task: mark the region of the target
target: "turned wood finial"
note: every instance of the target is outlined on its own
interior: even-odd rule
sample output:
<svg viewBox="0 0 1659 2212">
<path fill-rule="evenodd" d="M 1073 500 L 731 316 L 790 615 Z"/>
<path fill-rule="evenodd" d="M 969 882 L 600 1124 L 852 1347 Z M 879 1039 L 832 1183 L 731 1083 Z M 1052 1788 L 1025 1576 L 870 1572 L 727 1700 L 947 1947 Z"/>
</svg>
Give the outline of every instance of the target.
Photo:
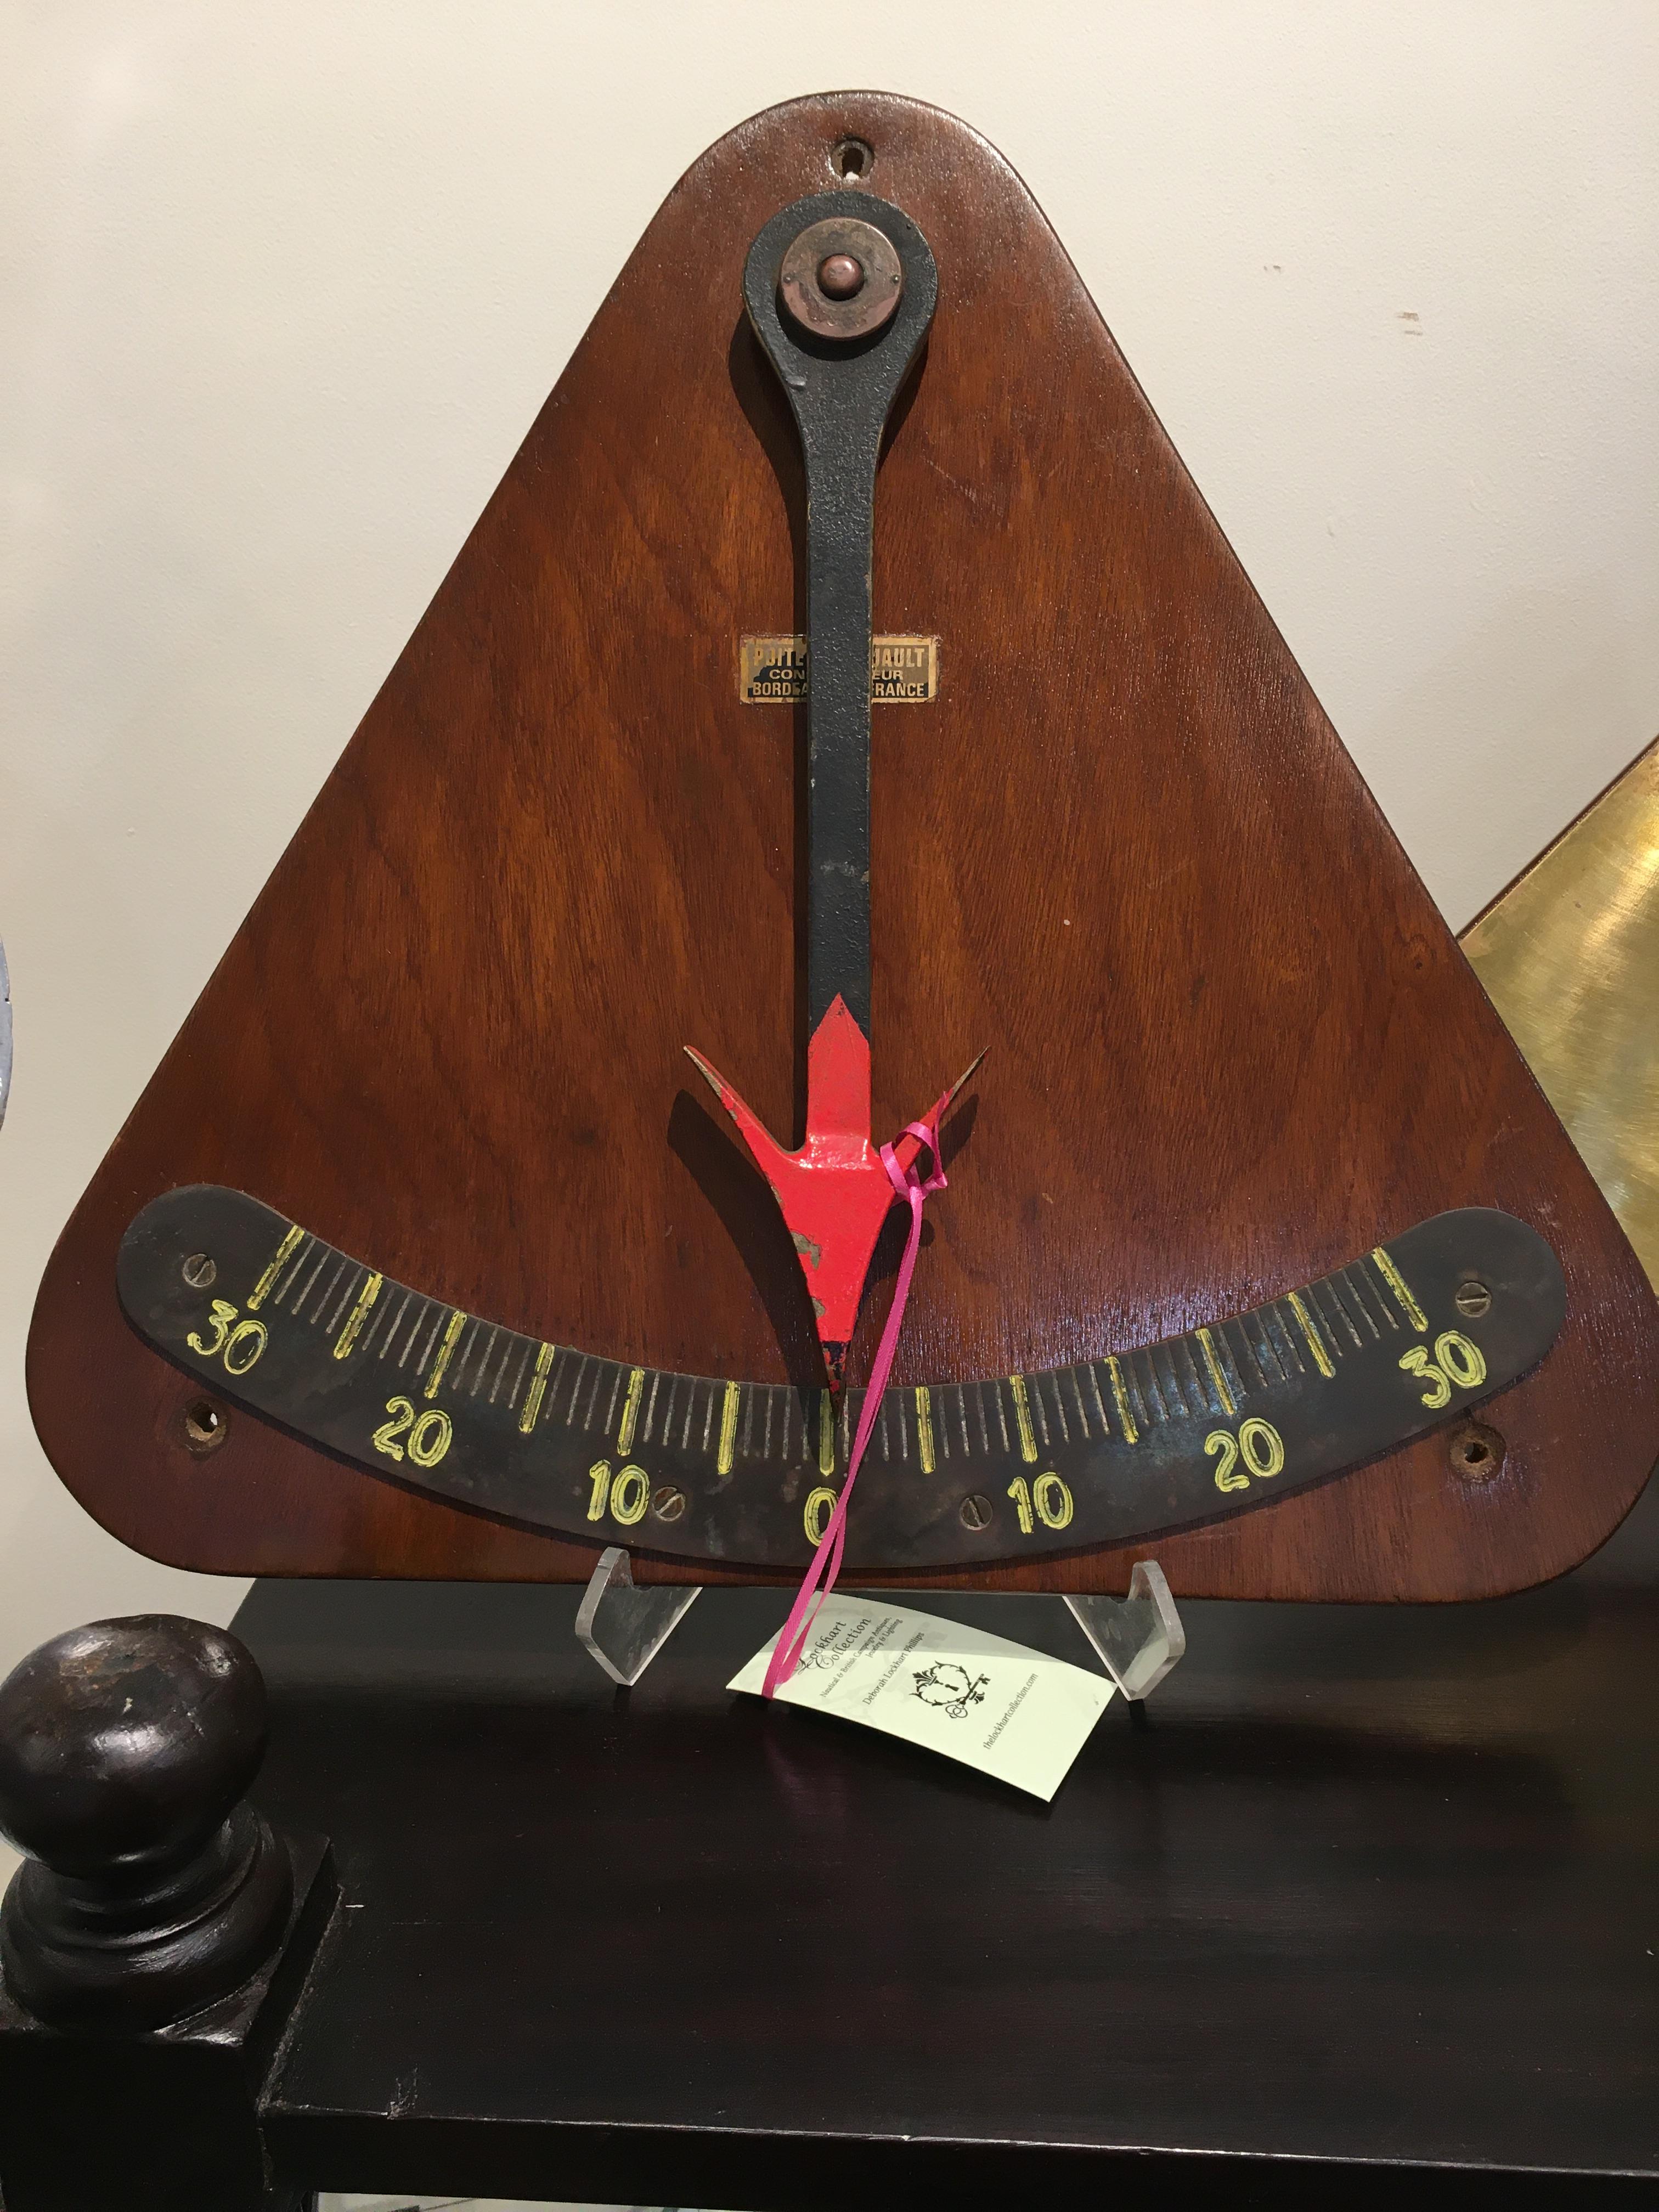
<svg viewBox="0 0 1659 2212">
<path fill-rule="evenodd" d="M 94 1623 L 53 1638 L 25 1658 L 0 1686 L 0 1828 L 27 1857 L 0 1904 L 0 1966 L 9 1996 L 39 2018 L 57 2026 L 155 2027 L 179 2019 L 238 1988 L 280 1943 L 293 1893 L 289 1851 L 244 1798 L 263 1759 L 266 1729 L 265 1687 L 251 1654 L 227 1632 L 175 1616 L 143 1615 Z"/>
</svg>

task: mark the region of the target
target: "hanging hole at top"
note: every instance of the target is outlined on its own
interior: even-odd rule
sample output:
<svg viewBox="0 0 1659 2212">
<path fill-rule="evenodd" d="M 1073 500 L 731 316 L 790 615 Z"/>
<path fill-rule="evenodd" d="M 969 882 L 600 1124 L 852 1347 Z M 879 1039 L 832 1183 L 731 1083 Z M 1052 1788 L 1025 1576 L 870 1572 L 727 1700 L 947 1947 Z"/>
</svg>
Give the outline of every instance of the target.
<svg viewBox="0 0 1659 2212">
<path fill-rule="evenodd" d="M 867 142 L 855 137 L 848 137 L 839 141 L 832 149 L 830 157 L 830 171 L 842 182 L 854 184 L 865 181 L 874 162 L 873 149 Z"/>
</svg>

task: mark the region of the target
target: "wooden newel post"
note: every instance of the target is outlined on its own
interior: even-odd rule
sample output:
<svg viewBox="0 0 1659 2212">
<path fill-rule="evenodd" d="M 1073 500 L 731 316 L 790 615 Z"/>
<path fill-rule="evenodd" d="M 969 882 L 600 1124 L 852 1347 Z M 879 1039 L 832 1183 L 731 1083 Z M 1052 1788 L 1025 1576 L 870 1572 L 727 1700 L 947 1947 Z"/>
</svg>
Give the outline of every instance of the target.
<svg viewBox="0 0 1659 2212">
<path fill-rule="evenodd" d="M 263 2212 L 288 2200 L 273 2191 L 257 2123 L 260 2081 L 334 1899 L 326 1845 L 281 1839 L 245 1798 L 264 1753 L 265 1686 L 251 1655 L 228 1633 L 178 1618 L 143 1615 L 80 1627 L 40 1647 L 0 1685 L 0 1827 L 27 1857 L 0 1902 L 0 2183 L 8 2212 L 98 2212 L 105 2205 L 172 2212 Z"/>
</svg>

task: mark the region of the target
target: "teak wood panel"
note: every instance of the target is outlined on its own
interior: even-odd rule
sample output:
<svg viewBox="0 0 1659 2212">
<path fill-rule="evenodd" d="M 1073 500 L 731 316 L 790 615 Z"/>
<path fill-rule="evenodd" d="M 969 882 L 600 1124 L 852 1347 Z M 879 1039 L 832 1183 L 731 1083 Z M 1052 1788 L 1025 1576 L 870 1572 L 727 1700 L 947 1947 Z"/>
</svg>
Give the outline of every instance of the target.
<svg viewBox="0 0 1659 2212">
<path fill-rule="evenodd" d="M 637 246 L 404 653 L 68 1224 L 41 1285 L 28 1356 L 36 1425 L 62 1478 L 107 1528 L 153 1556 L 224 1572 L 585 1578 L 593 1553 L 369 1478 L 244 1416 L 209 1459 L 184 1449 L 180 1409 L 200 1389 L 139 1343 L 116 1306 L 113 1257 L 131 1217 L 160 1191 L 198 1180 L 243 1188 L 391 1274 L 544 1338 L 663 1366 L 811 1384 L 815 1352 L 796 1266 L 769 1194 L 698 1091 L 682 1046 L 698 1044 L 781 1133 L 798 1126 L 805 1050 L 798 949 L 799 716 L 737 700 L 738 636 L 800 628 L 801 475 L 782 398 L 742 319 L 738 277 L 750 239 L 781 204 L 825 185 L 830 149 L 852 133 L 876 149 L 870 183 L 921 222 L 940 265 L 940 307 L 925 358 L 890 430 L 877 497 L 876 626 L 942 639 L 938 701 L 874 710 L 873 1013 L 876 1127 L 895 1129 L 984 1046 L 990 1053 L 953 1132 L 950 1191 L 933 1204 L 896 1381 L 1027 1371 L 1188 1329 L 1300 1283 L 1443 1207 L 1489 1203 L 1537 1224 L 1566 1270 L 1568 1322 L 1544 1365 L 1486 1411 L 1509 1445 L 1496 1480 L 1465 1481 L 1438 1437 L 1271 1509 L 1157 1544 L 959 1580 L 1032 1588 L 1121 1588 L 1133 1555 L 1155 1549 L 1179 1594 L 1358 1599 L 1462 1598 L 1528 1584 L 1575 1564 L 1617 1524 L 1659 1453 L 1654 1298 L 1632 1252 L 1350 762 L 1036 206 L 1006 161 L 961 122 L 900 98 L 861 94 L 799 100 L 753 118 L 693 165 Z M 890 1249 L 866 1302 L 848 1373 L 865 1373 L 892 1277 Z"/>
</svg>

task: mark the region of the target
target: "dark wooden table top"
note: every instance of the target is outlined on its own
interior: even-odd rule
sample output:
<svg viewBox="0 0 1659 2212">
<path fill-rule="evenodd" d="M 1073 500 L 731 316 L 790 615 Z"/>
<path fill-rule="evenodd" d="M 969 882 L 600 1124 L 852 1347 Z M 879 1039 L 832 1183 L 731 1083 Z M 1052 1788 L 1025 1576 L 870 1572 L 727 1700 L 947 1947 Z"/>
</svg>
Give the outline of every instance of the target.
<svg viewBox="0 0 1659 2212">
<path fill-rule="evenodd" d="M 573 1640 L 574 1589 L 349 1583 L 260 1584 L 235 1623 L 268 1674 L 276 1727 L 259 1797 L 278 1820 L 333 1837 L 346 1896 L 270 2092 L 270 2135 L 284 2172 L 316 2185 L 781 2209 L 953 2193 L 958 2199 L 1152 2202 L 1189 2178 L 1217 2203 L 1558 2202 L 1652 2195 L 1659 2154 L 1659 1492 L 1651 1491 L 1609 1547 L 1572 1577 L 1522 1596 L 1462 1608 L 1188 1605 L 1188 1656 L 1143 1712 L 1112 1706 L 1050 1808 L 879 1735 L 727 1694 L 722 1685 L 779 1621 L 780 1593 L 708 1593 L 636 1691 L 615 1691 Z M 1085 1645 L 1058 1599 L 953 1596 L 934 1607 L 1084 1662 Z"/>
</svg>

